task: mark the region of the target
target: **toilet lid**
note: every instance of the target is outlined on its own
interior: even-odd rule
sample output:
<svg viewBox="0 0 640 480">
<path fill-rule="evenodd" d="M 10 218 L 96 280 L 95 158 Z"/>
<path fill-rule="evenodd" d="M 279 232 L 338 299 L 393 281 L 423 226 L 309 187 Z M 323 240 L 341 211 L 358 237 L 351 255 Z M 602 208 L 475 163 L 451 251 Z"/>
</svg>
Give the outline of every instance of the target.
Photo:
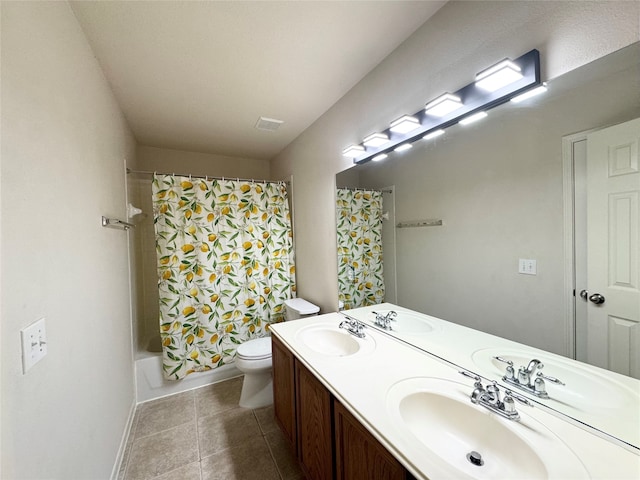
<svg viewBox="0 0 640 480">
<path fill-rule="evenodd" d="M 319 307 L 301 298 L 293 298 L 284 301 L 285 305 L 295 310 L 300 314 L 305 315 L 313 314 L 319 312 Z"/>
<path fill-rule="evenodd" d="M 237 356 L 241 358 L 258 360 L 270 357 L 272 352 L 271 345 L 271 337 L 262 337 L 242 343 L 237 349 Z"/>
</svg>

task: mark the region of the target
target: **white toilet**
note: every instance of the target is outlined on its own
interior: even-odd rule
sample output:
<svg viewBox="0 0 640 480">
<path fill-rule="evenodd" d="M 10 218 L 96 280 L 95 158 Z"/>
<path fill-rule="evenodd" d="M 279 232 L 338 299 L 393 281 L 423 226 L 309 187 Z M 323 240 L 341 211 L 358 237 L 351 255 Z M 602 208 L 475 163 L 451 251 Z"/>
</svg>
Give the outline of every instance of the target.
<svg viewBox="0 0 640 480">
<path fill-rule="evenodd" d="M 271 338 L 268 336 L 244 342 L 237 349 L 235 364 L 238 369 L 245 374 L 239 403 L 241 407 L 254 409 L 273 404 L 272 377 L 272 363 Z M 319 311 L 319 307 L 301 298 L 285 300 L 285 320 L 292 320 L 317 315 Z"/>
</svg>

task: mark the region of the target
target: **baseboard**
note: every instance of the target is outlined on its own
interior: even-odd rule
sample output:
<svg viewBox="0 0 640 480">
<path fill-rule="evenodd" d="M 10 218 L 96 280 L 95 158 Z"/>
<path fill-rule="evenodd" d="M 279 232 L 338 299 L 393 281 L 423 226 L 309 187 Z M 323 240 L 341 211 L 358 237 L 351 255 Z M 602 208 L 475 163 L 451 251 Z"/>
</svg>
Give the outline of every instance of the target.
<svg viewBox="0 0 640 480">
<path fill-rule="evenodd" d="M 125 428 L 122 436 L 120 445 L 114 466 L 111 473 L 110 480 L 118 480 L 118 476 L 120 472 L 123 461 L 126 455 L 126 450 L 128 446 L 128 442 L 133 424 L 133 421 L 135 417 L 136 406 L 137 406 L 135 399 L 134 399 L 130 408 L 129 414 Z"/>
</svg>

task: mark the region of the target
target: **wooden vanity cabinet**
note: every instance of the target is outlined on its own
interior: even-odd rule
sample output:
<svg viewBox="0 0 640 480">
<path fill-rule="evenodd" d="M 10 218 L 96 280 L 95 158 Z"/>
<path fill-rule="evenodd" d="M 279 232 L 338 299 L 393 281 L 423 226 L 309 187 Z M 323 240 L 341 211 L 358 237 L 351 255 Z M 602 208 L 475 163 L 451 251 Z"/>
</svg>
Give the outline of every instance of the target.
<svg viewBox="0 0 640 480">
<path fill-rule="evenodd" d="M 302 469 L 308 479 L 319 480 L 331 480 L 333 476 L 333 456 L 332 409 L 333 405 L 332 396 L 325 386 L 303 365 L 296 360 L 295 369 L 297 431 L 297 454 Z"/>
<path fill-rule="evenodd" d="M 414 478 L 386 449 L 375 437 L 364 428 L 361 424 L 337 399 L 334 404 L 335 434 L 335 444 L 336 480 L 410 480 Z"/>
<path fill-rule="evenodd" d="M 294 451 L 296 450 L 297 440 L 296 413 L 296 398 L 294 368 L 294 355 L 274 336 L 272 336 L 272 371 L 274 402 L 274 409 L 276 421 Z"/>
<path fill-rule="evenodd" d="M 296 455 L 307 480 L 412 480 L 413 478 L 406 470 L 359 422 L 291 352 L 277 337 L 272 336 L 273 385 L 274 391 L 274 409 L 276 420 Z"/>
</svg>

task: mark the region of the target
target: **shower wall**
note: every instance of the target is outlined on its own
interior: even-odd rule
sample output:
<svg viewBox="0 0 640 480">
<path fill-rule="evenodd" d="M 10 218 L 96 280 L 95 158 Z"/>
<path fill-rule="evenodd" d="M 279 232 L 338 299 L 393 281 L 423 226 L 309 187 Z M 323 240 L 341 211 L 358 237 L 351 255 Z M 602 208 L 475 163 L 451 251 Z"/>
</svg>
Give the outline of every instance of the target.
<svg viewBox="0 0 640 480">
<path fill-rule="evenodd" d="M 133 242 L 135 267 L 133 276 L 135 279 L 135 293 L 134 328 L 136 351 L 161 351 L 160 339 L 158 331 L 158 305 L 155 246 L 151 194 L 151 179 L 146 176 L 134 174 L 129 174 L 128 186 L 130 190 L 132 204 L 141 209 L 144 213 L 129 220 L 136 224 L 133 235 Z"/>
<path fill-rule="evenodd" d="M 156 265 L 155 238 L 151 190 L 152 175 L 146 174 L 130 173 L 127 179 L 129 201 L 135 206 L 142 209 L 144 215 L 139 215 L 130 220 L 137 225 L 131 232 L 133 251 L 131 256 L 132 264 L 131 276 L 133 281 L 132 308 L 134 321 L 133 330 L 133 341 L 136 348 L 137 357 L 144 356 L 144 352 L 161 352 L 159 331 L 157 278 Z M 269 162 L 260 160 L 143 146 L 137 146 L 137 170 L 154 172 L 200 175 L 263 179 L 270 180 Z"/>
</svg>

